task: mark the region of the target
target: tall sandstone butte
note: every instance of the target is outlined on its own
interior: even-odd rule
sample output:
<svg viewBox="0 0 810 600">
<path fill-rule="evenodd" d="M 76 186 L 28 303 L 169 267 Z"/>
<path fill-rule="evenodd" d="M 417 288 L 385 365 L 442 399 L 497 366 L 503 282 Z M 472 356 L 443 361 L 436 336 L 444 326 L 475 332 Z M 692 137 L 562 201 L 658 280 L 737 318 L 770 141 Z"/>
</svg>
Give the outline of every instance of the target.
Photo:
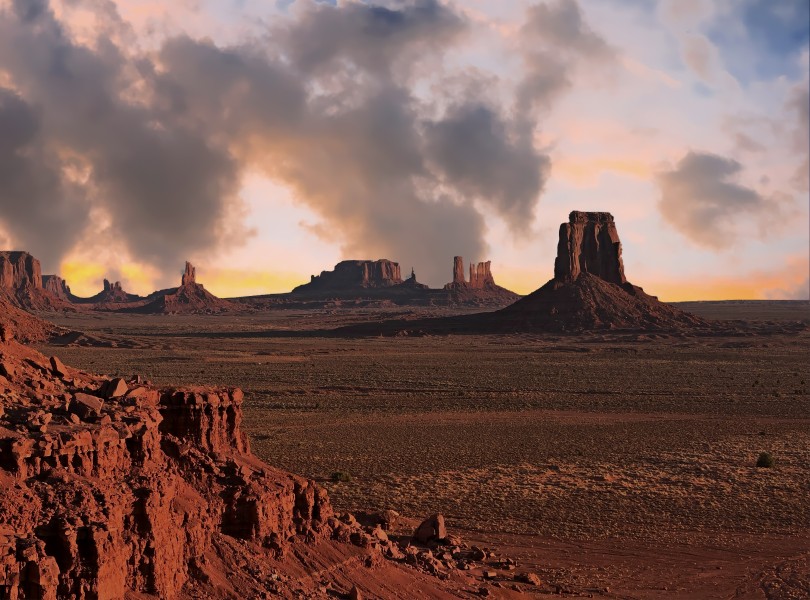
<svg viewBox="0 0 810 600">
<path fill-rule="evenodd" d="M 455 256 L 453 266 L 453 279 L 450 283 L 445 285 L 445 289 L 457 289 L 461 288 L 472 289 L 486 289 L 499 287 L 495 283 L 491 271 L 491 261 L 475 263 L 470 262 L 469 269 L 469 281 L 465 280 L 463 257 L 459 256 Z"/>
<path fill-rule="evenodd" d="M 1 251 L 0 256 L 0 292 L 12 305 L 31 310 L 49 310 L 70 308 L 70 302 L 44 288 L 40 261 L 25 251 Z"/>
<path fill-rule="evenodd" d="M 42 289 L 42 278 L 40 262 L 27 252 L 19 251 L 5 251 L 0 253 L 0 289 L 17 291 L 25 288 Z"/>
<path fill-rule="evenodd" d="M 605 329 L 649 330 L 677 330 L 707 326 L 706 322 L 690 314 L 664 303 L 627 281 L 624 271 L 621 244 L 613 217 L 610 213 L 572 211 L 569 216 L 569 222 L 560 226 L 558 248 L 553 278 L 540 288 L 514 304 L 482 318 L 482 325 L 490 330 L 516 330 L 579 331 Z"/>
<path fill-rule="evenodd" d="M 184 286 L 196 284 L 196 269 L 190 262 L 186 261 L 185 265 L 185 269 L 181 279 L 181 286 Z"/>
<path fill-rule="evenodd" d="M 618 285 L 627 283 L 623 266 L 621 245 L 613 216 L 606 212 L 590 212 L 572 211 L 569 216 L 569 222 L 561 224 L 554 273 L 558 281 L 575 281 L 581 273 L 586 272 Z"/>
</svg>

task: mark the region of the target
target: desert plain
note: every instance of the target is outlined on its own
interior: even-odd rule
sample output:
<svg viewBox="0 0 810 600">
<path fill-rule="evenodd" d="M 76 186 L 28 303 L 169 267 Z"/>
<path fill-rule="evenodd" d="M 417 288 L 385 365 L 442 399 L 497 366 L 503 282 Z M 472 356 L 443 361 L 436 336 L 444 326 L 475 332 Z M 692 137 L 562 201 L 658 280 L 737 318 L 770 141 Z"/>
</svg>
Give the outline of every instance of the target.
<svg viewBox="0 0 810 600">
<path fill-rule="evenodd" d="M 47 319 L 85 336 L 67 345 L 57 340 L 36 347 L 46 355 L 57 354 L 68 364 L 92 372 L 129 377 L 136 373 L 159 385 L 239 386 L 245 391 L 244 422 L 254 453 L 267 463 L 313 479 L 327 488 L 335 511 L 396 510 L 408 529 L 428 514 L 442 512 L 452 533 L 517 561 L 520 570 L 535 572 L 543 583 L 528 590 L 513 585 L 514 572 L 494 560 L 495 593 L 608 598 L 808 598 L 810 589 L 810 334 L 805 327 L 757 327 L 709 334 L 623 332 L 358 336 L 331 332 L 337 327 L 358 323 L 452 315 L 472 311 L 430 307 L 326 308 L 219 315 L 138 315 L 96 312 L 50 313 Z M 685 302 L 678 307 L 705 318 L 780 323 L 810 322 L 808 301 Z M 774 456 L 772 468 L 755 466 L 762 451 Z M 335 473 L 346 473 L 348 481 L 332 481 Z"/>
</svg>

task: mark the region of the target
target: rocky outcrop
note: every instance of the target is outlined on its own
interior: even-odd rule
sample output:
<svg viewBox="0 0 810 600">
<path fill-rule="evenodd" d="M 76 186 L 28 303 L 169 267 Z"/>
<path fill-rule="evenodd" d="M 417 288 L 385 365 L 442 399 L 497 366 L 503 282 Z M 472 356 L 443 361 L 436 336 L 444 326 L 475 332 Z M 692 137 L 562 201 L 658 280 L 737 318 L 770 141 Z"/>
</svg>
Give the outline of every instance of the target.
<svg viewBox="0 0 810 600">
<path fill-rule="evenodd" d="M 2 251 L 0 255 L 0 289 L 14 292 L 27 288 L 42 289 L 42 278 L 40 262 L 27 252 L 15 251 Z"/>
<path fill-rule="evenodd" d="M 184 271 L 181 277 L 181 285 L 177 288 L 158 291 L 149 296 L 144 303 L 128 308 L 122 309 L 128 312 L 168 314 L 215 314 L 229 311 L 234 309 L 234 305 L 227 301 L 215 296 L 205 289 L 203 285 L 196 282 L 196 269 L 191 263 L 186 262 Z"/>
<path fill-rule="evenodd" d="M 469 268 L 469 281 L 465 280 L 463 258 L 455 255 L 453 267 L 453 281 L 445 285 L 445 289 L 494 289 L 498 287 L 495 282 L 491 272 L 491 261 L 475 263 L 470 263 Z"/>
<path fill-rule="evenodd" d="M 174 599 L 190 580 L 207 581 L 225 576 L 211 560 L 223 539 L 241 540 L 246 556 L 282 556 L 288 547 L 324 539 L 331 533 L 331 509 L 326 492 L 310 481 L 269 467 L 253 457 L 241 427 L 241 391 L 204 388 L 158 389 L 132 381 L 108 383 L 10 341 L 0 344 L 0 387 L 5 388 L 0 407 L 0 481 L 5 492 L 0 497 L 0 588 L 4 597 L 21 599 L 92 598 L 122 598 L 131 593 Z"/>
<path fill-rule="evenodd" d="M 408 534 L 415 524 L 390 511 L 363 514 L 361 522 L 351 514 L 334 515 L 327 493 L 313 481 L 271 467 L 256 458 L 241 427 L 243 394 L 237 389 L 193 387 L 158 389 L 138 377 L 107 379 L 75 369 L 14 342 L 0 312 L 0 552 L 0 597 L 21 600 L 115 600 L 127 598 L 189 599 L 274 598 L 288 599 L 343 598 L 460 598 L 486 584 L 477 576 L 487 555 L 448 532 L 441 515 L 435 515 L 418 528 L 413 541 Z"/>
<path fill-rule="evenodd" d="M 460 286 L 466 283 L 465 278 L 464 268 L 463 261 L 463 257 L 459 256 L 455 256 L 453 266 L 453 278 L 451 284 L 452 285 Z"/>
<path fill-rule="evenodd" d="M 93 304 L 97 310 L 112 309 L 128 303 L 138 302 L 141 298 L 134 294 L 129 294 L 124 290 L 120 281 L 112 282 L 104 278 L 102 291 L 92 297 L 80 299 L 74 297 L 74 302 L 85 304 Z"/>
<path fill-rule="evenodd" d="M 513 292 L 496 284 L 491 271 L 491 261 L 475 263 L 469 263 L 469 281 L 465 280 L 463 258 L 455 255 L 453 266 L 453 280 L 443 287 L 449 294 L 449 304 L 454 305 L 504 307 L 514 302 L 520 297 Z"/>
<path fill-rule="evenodd" d="M 196 284 L 196 269 L 188 260 L 185 264 L 185 269 L 181 279 L 181 286 L 184 286 Z"/>
<path fill-rule="evenodd" d="M 56 275 L 44 275 L 42 278 L 42 283 L 43 289 L 55 297 L 68 302 L 72 301 L 73 296 L 69 287 L 65 281 L 60 277 Z"/>
<path fill-rule="evenodd" d="M 624 272 L 621 244 L 613 217 L 609 212 L 588 212 L 572 211 L 569 216 L 569 222 L 561 224 L 554 273 L 556 281 L 573 282 L 583 273 L 589 273 L 611 283 L 622 285 L 627 282 Z"/>
<path fill-rule="evenodd" d="M 410 276 L 403 282 L 395 287 L 404 289 L 408 289 L 416 291 L 427 291 L 431 288 L 425 284 L 418 282 L 416 278 L 415 271 L 412 269 Z"/>
<path fill-rule="evenodd" d="M 569 222 L 560 225 L 557 257 L 555 261 L 554 278 L 539 289 L 521 300 L 487 318 L 490 326 L 515 330 L 532 330 L 575 331 L 609 329 L 644 330 L 681 330 L 685 328 L 706 327 L 707 323 L 701 319 L 662 302 L 627 281 L 624 271 L 621 244 L 613 216 L 609 213 L 572 211 L 569 216 Z"/>
<path fill-rule="evenodd" d="M 28 343 L 44 341 L 52 336 L 65 332 L 52 324 L 36 317 L 25 311 L 13 305 L 4 297 L 0 296 L 0 315 L 2 322 L 0 326 L 0 341 L 9 341 L 13 339 Z"/>
<path fill-rule="evenodd" d="M 0 255 L 0 292 L 12 305 L 29 310 L 56 310 L 69 308 L 70 304 L 67 300 L 60 297 L 43 288 L 43 278 L 41 272 L 40 262 L 27 252 L 17 251 L 2 251 Z M 51 286 L 55 285 L 52 280 Z"/>
<path fill-rule="evenodd" d="M 318 276 L 313 275 L 310 282 L 295 288 L 292 293 L 303 293 L 337 291 L 343 291 L 355 289 L 378 288 L 390 287 L 403 283 L 399 264 L 386 259 L 374 260 L 348 260 L 338 263 L 332 271 L 324 271 Z"/>
<path fill-rule="evenodd" d="M 470 276 L 469 287 L 473 289 L 484 289 L 490 287 L 494 287 L 495 283 L 490 270 L 491 265 L 491 261 L 484 262 L 481 262 L 476 265 L 470 264 Z"/>
</svg>

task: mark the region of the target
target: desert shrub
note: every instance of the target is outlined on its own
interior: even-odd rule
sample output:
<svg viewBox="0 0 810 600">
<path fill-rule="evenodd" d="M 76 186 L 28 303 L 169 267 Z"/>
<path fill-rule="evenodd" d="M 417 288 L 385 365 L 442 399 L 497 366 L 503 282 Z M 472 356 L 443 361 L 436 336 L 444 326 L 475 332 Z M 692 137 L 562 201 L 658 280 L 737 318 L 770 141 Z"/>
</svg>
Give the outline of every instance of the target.
<svg viewBox="0 0 810 600">
<path fill-rule="evenodd" d="M 337 471 L 332 473 L 331 478 L 332 482 L 350 482 L 352 479 L 351 475 L 347 472 L 343 471 Z"/>
<path fill-rule="evenodd" d="M 774 466 L 774 457 L 770 453 L 766 452 L 762 452 L 759 456 L 756 463 L 756 467 L 761 468 L 770 468 Z"/>
</svg>

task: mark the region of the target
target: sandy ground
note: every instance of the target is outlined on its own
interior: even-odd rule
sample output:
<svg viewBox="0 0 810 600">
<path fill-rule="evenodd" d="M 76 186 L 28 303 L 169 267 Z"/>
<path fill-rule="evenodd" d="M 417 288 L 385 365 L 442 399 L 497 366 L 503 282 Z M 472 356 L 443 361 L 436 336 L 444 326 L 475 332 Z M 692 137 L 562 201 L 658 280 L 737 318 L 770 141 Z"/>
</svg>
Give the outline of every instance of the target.
<svg viewBox="0 0 810 600">
<path fill-rule="evenodd" d="M 392 508 L 413 519 L 440 510 L 461 535 L 519 559 L 521 569 L 540 573 L 546 592 L 626 598 L 810 598 L 810 376 L 810 334 L 700 337 L 608 333 L 573 337 L 541 335 L 342 339 L 306 333 L 349 323 L 403 316 L 395 310 L 338 310 L 209 317 L 135 316 L 84 314 L 59 316 L 58 323 L 123 347 L 44 347 L 77 367 L 113 375 L 143 374 L 157 383 L 239 385 L 247 391 L 245 422 L 255 452 L 269 463 L 319 480 L 327 486 L 337 509 L 362 510 Z M 809 319 L 810 305 L 806 304 L 698 303 L 687 307 L 709 318 Z M 758 454 L 769 451 L 777 461 L 771 470 L 754 467 Z M 329 476 L 337 470 L 352 474 L 350 483 L 332 483 Z M 504 593 L 513 574 L 504 571 Z"/>
</svg>

